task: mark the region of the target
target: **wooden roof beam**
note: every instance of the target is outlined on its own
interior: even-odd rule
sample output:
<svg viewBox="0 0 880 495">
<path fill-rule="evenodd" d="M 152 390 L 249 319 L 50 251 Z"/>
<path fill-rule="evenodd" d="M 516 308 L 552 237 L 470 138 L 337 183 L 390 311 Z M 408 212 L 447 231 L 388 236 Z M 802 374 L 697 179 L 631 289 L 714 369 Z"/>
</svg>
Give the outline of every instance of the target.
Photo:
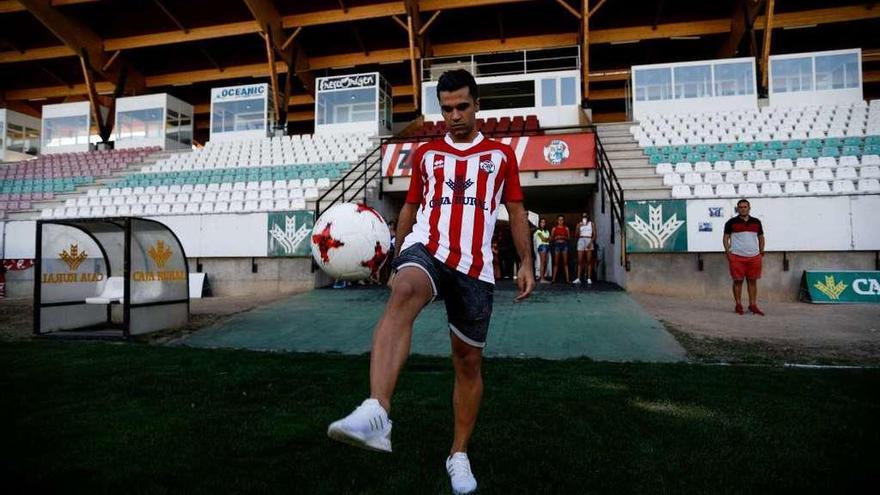
<svg viewBox="0 0 880 495">
<path fill-rule="evenodd" d="M 731 17 L 730 34 L 718 51 L 718 58 L 727 58 L 732 57 L 738 54 L 738 49 L 742 40 L 746 33 L 752 31 L 756 19 L 765 3 L 765 0 L 738 0 L 735 6 Z"/>
<path fill-rule="evenodd" d="M 16 0 L 4 0 L 0 2 L 0 14 L 5 13 L 19 12 L 26 10 L 26 7 L 21 3 Z M 52 0 L 48 3 L 53 7 L 85 3 L 94 3 L 101 0 Z"/>
</svg>

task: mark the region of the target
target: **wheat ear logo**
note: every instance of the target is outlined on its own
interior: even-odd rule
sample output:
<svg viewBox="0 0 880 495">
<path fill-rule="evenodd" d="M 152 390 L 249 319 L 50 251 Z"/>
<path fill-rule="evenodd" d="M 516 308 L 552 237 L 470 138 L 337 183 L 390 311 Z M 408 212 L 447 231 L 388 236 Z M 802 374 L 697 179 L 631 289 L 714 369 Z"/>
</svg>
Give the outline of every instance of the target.
<svg viewBox="0 0 880 495">
<path fill-rule="evenodd" d="M 842 293 L 844 292 L 848 285 L 842 282 L 836 282 L 833 275 L 826 275 L 824 284 L 820 281 L 815 283 L 814 287 L 833 300 L 837 300 Z"/>
<path fill-rule="evenodd" d="M 165 265 L 172 255 L 172 251 L 162 240 L 158 240 L 155 245 L 148 249 L 148 254 L 153 261 L 155 262 L 159 269 L 163 269 Z"/>
<path fill-rule="evenodd" d="M 649 205 L 649 221 L 645 222 L 641 217 L 635 214 L 635 220 L 628 223 L 638 234 L 648 242 L 651 248 L 655 249 L 659 249 L 663 247 L 667 241 L 685 222 L 677 219 L 677 214 L 674 214 L 664 222 L 662 212 L 662 204 L 655 207 Z"/>
<path fill-rule="evenodd" d="M 89 257 L 85 251 L 79 251 L 78 244 L 71 244 L 69 250 L 63 250 L 59 255 L 61 259 L 68 267 L 69 271 L 76 271 L 81 264 Z"/>
</svg>

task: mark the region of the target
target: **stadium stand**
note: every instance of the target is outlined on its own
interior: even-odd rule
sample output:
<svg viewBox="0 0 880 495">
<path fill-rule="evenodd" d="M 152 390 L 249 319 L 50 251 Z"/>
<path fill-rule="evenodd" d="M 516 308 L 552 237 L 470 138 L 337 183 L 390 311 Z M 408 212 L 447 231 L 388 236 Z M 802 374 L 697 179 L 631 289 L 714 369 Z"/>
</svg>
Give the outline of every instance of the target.
<svg viewBox="0 0 880 495">
<path fill-rule="evenodd" d="M 201 150 L 174 154 L 104 187 L 91 189 L 84 195 L 66 200 L 63 206 L 44 209 L 40 216 L 45 219 L 114 216 L 196 215 L 219 213 L 246 213 L 262 211 L 282 211 L 307 208 L 307 201 L 317 199 L 321 190 L 326 189 L 355 163 L 370 147 L 370 138 L 363 134 L 340 134 L 336 135 L 295 135 L 251 141 L 236 141 L 210 143 Z"/>
<path fill-rule="evenodd" d="M 479 118 L 476 122 L 477 129 L 486 134 L 491 135 L 535 135 L 540 133 L 540 123 L 537 115 L 529 115 L 525 116 L 517 116 L 496 118 L 492 117 L 485 119 Z M 447 132 L 444 121 L 425 121 L 423 125 L 410 134 L 410 137 L 423 138 L 431 138 L 441 136 Z"/>
<path fill-rule="evenodd" d="M 877 194 L 880 175 L 880 99 L 869 103 L 800 107 L 765 107 L 756 112 L 742 111 L 689 115 L 651 115 L 638 125 L 632 126 L 630 131 L 666 186 L 670 187 L 673 198 L 699 198 L 749 196 L 789 196 L 843 194 Z"/>
<path fill-rule="evenodd" d="M 112 175 L 127 168 L 130 164 L 141 162 L 150 154 L 156 152 L 159 148 L 135 148 L 122 150 L 106 150 L 77 153 L 70 153 L 43 155 L 34 159 L 10 164 L 0 167 L 0 217 L 7 212 L 26 211 L 32 208 L 34 202 L 54 199 L 58 193 L 73 193 L 76 188 L 93 184 L 97 178 Z"/>
</svg>

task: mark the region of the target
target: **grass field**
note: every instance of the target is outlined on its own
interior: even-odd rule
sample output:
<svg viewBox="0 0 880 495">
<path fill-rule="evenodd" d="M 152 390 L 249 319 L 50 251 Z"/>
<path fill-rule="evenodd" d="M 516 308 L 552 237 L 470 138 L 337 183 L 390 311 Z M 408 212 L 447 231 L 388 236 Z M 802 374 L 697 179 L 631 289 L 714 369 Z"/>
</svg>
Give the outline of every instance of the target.
<svg viewBox="0 0 880 495">
<path fill-rule="evenodd" d="M 449 493 L 443 464 L 451 436 L 451 367 L 448 360 L 414 357 L 402 376 L 393 412 L 395 453 L 386 455 L 364 452 L 327 440 L 325 425 L 350 411 L 366 394 L 368 358 L 160 347 L 132 344 L 33 341 L 0 343 L 0 478 L 9 493 L 81 492 L 144 493 L 338 493 L 400 494 Z M 482 493 L 849 493 L 874 491 L 880 481 L 880 392 L 880 370 L 827 370 L 663 364 L 609 364 L 580 360 L 556 361 L 495 359 L 485 363 L 486 391 L 480 423 L 472 442 L 471 457 Z"/>
</svg>

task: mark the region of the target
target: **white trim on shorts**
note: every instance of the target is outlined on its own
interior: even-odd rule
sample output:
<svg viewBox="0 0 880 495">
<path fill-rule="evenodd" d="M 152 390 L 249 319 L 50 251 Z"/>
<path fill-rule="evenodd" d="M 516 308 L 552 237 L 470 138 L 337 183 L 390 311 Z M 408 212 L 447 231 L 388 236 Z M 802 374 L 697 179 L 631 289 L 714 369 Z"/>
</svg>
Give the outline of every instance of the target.
<svg viewBox="0 0 880 495">
<path fill-rule="evenodd" d="M 452 323 L 447 323 L 451 331 L 464 342 L 472 347 L 483 348 L 485 347 L 485 342 L 480 343 L 469 338 L 456 328 Z"/>
<path fill-rule="evenodd" d="M 415 262 L 406 262 L 399 265 L 396 269 L 398 273 L 402 268 L 410 266 L 416 267 L 423 271 L 426 275 L 431 285 L 432 291 L 432 296 L 429 302 L 430 303 L 434 301 L 438 294 L 438 291 L 432 276 L 425 267 Z"/>
</svg>

